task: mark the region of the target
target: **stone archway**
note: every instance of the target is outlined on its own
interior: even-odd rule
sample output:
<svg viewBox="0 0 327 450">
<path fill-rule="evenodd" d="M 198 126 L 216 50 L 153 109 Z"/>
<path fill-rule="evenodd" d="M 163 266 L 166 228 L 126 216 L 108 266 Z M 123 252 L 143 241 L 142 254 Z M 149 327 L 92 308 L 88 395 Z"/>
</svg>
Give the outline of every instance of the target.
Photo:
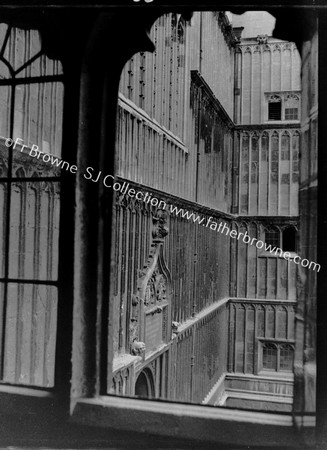
<svg viewBox="0 0 327 450">
<path fill-rule="evenodd" d="M 154 398 L 155 396 L 154 382 L 152 373 L 149 369 L 145 369 L 140 372 L 140 373 L 136 381 L 135 386 L 135 396 L 145 398 Z"/>
</svg>

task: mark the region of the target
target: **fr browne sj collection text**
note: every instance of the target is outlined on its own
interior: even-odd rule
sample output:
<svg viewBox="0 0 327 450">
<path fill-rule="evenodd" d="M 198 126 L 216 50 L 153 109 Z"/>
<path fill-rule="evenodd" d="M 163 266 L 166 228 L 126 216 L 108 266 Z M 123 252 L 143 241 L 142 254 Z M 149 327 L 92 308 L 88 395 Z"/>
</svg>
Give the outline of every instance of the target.
<svg viewBox="0 0 327 450">
<path fill-rule="evenodd" d="M 83 175 L 85 179 L 96 183 L 102 179 L 103 185 L 107 188 L 113 188 L 114 191 L 118 191 L 124 195 L 126 194 L 131 197 L 135 197 L 137 200 L 142 201 L 148 204 L 149 202 L 153 207 L 157 206 L 165 210 L 166 204 L 164 201 L 152 196 L 151 192 L 137 191 L 131 187 L 129 190 L 130 184 L 125 182 L 122 184 L 118 182 L 111 184 L 115 178 L 112 174 L 104 175 L 101 170 L 96 172 L 93 167 L 89 166 L 84 171 Z M 25 151 L 31 157 L 71 173 L 76 174 L 78 170 L 77 166 L 73 165 L 57 156 L 39 150 L 39 146 L 34 144 L 31 146 L 26 145 L 21 137 L 14 140 L 10 138 L 5 138 L 5 143 L 6 147 L 14 149 L 21 152 Z"/>
<path fill-rule="evenodd" d="M 172 204 L 168 205 L 166 202 L 155 197 L 150 192 L 138 191 L 130 187 L 130 183 L 126 182 L 121 183 L 117 181 L 111 184 L 116 178 L 112 175 L 104 175 L 101 170 L 97 172 L 90 166 L 84 170 L 83 177 L 97 184 L 101 179 L 103 184 L 107 188 L 111 188 L 115 191 L 119 191 L 122 194 L 134 198 L 139 201 L 146 203 L 164 210 L 168 207 L 170 213 L 181 217 L 203 226 L 208 227 L 213 231 L 219 232 L 231 238 L 239 240 L 243 236 L 242 241 L 247 244 L 254 245 L 260 250 L 261 249 L 266 252 L 272 253 L 287 260 L 291 260 L 296 264 L 313 270 L 319 272 L 321 267 L 318 263 L 306 259 L 302 259 L 299 255 L 288 252 L 284 252 L 281 248 L 268 245 L 263 241 L 254 237 L 251 238 L 247 233 L 239 233 L 235 230 L 230 229 L 228 225 L 224 221 L 214 222 L 212 215 L 208 218 L 191 211 L 185 210 Z M 73 174 L 77 173 L 78 167 L 67 162 L 54 155 L 40 151 L 38 146 L 34 144 L 30 147 L 24 144 L 22 139 L 18 138 L 14 140 L 10 138 L 4 138 L 6 147 L 16 149 L 23 152 L 26 147 L 29 156 L 43 161 L 43 162 L 68 171 Z"/>
</svg>

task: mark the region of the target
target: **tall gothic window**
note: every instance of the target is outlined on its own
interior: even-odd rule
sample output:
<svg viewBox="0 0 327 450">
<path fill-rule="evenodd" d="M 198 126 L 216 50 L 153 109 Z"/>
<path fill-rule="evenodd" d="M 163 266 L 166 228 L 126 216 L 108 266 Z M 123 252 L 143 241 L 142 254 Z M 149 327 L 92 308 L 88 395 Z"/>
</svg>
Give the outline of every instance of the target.
<svg viewBox="0 0 327 450">
<path fill-rule="evenodd" d="M 61 66 L 59 62 L 50 60 L 42 51 L 39 33 L 34 30 L 23 30 L 0 23 L 0 241 L 0 383 L 48 388 L 54 387 L 58 271 L 58 242 L 59 220 L 60 170 L 30 153 L 32 148 L 61 157 L 63 87 Z"/>
</svg>

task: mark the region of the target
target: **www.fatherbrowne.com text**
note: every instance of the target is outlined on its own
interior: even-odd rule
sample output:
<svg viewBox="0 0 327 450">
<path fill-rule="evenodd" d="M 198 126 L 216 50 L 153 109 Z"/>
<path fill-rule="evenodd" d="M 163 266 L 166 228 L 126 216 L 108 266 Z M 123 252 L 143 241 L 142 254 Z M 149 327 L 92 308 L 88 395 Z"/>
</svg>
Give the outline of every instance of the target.
<svg viewBox="0 0 327 450">
<path fill-rule="evenodd" d="M 226 222 L 215 222 L 213 217 L 202 216 L 194 212 L 175 206 L 157 198 L 152 193 L 141 190 L 137 191 L 133 188 L 130 188 L 129 182 L 117 182 L 112 174 L 104 175 L 101 170 L 96 173 L 93 167 L 87 167 L 83 172 L 84 179 L 97 183 L 101 180 L 105 188 L 111 188 L 116 191 L 142 202 L 146 203 L 163 210 L 167 210 L 170 214 L 190 220 L 199 225 L 205 226 L 213 231 L 222 233 L 231 238 L 239 240 L 246 244 L 254 245 L 265 252 L 284 258 L 286 260 L 290 260 L 303 267 L 307 267 L 315 271 L 319 272 L 321 268 L 320 264 L 302 258 L 296 253 L 285 251 L 278 247 L 274 247 L 270 244 L 268 245 L 262 240 L 250 236 L 247 232 L 243 233 L 229 228 Z M 59 157 L 40 151 L 37 145 L 28 146 L 24 144 L 22 139 L 18 138 L 14 140 L 10 138 L 4 138 L 6 146 L 15 149 L 19 146 L 19 150 L 23 153 L 24 148 L 29 149 L 29 156 L 63 169 L 72 173 L 77 173 L 78 169 L 76 165 L 71 165 Z"/>
</svg>

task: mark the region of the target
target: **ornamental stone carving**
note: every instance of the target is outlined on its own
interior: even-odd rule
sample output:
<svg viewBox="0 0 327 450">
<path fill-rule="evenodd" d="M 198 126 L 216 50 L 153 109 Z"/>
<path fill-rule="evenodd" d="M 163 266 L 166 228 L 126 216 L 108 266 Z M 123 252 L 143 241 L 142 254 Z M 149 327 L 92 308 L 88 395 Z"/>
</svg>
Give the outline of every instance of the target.
<svg viewBox="0 0 327 450">
<path fill-rule="evenodd" d="M 272 95 L 269 97 L 269 101 L 272 102 L 279 102 L 281 101 L 281 97 L 277 95 Z"/>
<path fill-rule="evenodd" d="M 299 96 L 294 94 L 289 94 L 287 95 L 286 96 L 286 100 L 295 100 L 299 101 Z"/>
<path fill-rule="evenodd" d="M 145 343 L 140 341 L 136 341 L 138 340 L 135 338 L 132 343 L 131 348 L 131 353 L 134 355 L 142 355 L 145 351 Z"/>
<path fill-rule="evenodd" d="M 264 34 L 266 35 L 258 35 L 257 38 L 257 42 L 261 45 L 263 44 L 267 44 L 268 42 L 268 35 Z"/>
<path fill-rule="evenodd" d="M 172 339 L 173 339 L 178 335 L 179 331 L 179 329 L 178 329 L 180 326 L 181 325 L 180 322 L 174 321 L 172 323 Z"/>
<path fill-rule="evenodd" d="M 169 230 L 167 224 L 167 213 L 163 210 L 158 210 L 156 214 L 153 218 L 153 225 L 154 227 L 152 232 L 152 236 L 154 240 L 160 240 L 164 238 L 168 235 Z"/>
<path fill-rule="evenodd" d="M 143 269 L 139 271 L 137 283 L 137 292 L 132 296 L 131 307 L 131 316 L 129 328 L 129 334 L 130 350 L 132 354 L 144 355 L 148 342 L 152 347 L 158 343 L 166 342 L 166 335 L 170 340 L 171 326 L 168 319 L 170 315 L 170 293 L 171 279 L 169 271 L 164 261 L 162 247 L 164 241 L 164 237 L 168 235 L 167 218 L 165 210 L 157 210 L 153 218 L 152 242 L 150 250 L 150 254 L 146 264 Z M 145 343 L 143 348 L 142 343 Z"/>
</svg>

